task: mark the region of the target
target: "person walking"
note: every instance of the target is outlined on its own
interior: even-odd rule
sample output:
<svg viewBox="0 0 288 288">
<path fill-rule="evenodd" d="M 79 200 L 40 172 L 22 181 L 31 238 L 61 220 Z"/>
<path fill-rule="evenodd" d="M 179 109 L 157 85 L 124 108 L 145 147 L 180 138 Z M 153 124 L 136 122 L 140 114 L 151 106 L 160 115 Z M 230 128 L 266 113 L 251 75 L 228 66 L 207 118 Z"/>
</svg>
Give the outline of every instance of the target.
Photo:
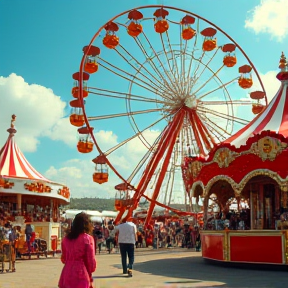
<svg viewBox="0 0 288 288">
<path fill-rule="evenodd" d="M 10 256 L 9 266 L 9 270 L 13 272 L 16 272 L 15 264 L 16 258 L 16 250 L 18 246 L 17 245 L 19 239 L 19 235 L 20 236 L 16 226 L 14 226 L 11 230 L 11 234 L 10 232 L 9 237 L 10 251 L 11 255 Z"/>
<path fill-rule="evenodd" d="M 99 253 L 100 255 L 101 251 L 102 245 L 104 241 L 104 231 L 101 223 L 96 223 L 93 230 L 93 234 L 95 243 L 95 255 L 97 252 L 97 248 L 98 246 Z"/>
<path fill-rule="evenodd" d="M 131 218 L 126 221 L 127 220 L 122 220 L 122 223 L 115 227 L 116 233 L 118 233 L 118 241 L 120 250 L 122 265 L 123 270 L 123 274 L 128 274 L 129 277 L 132 277 L 132 270 L 134 262 L 134 253 L 135 245 L 137 237 L 137 228 L 135 224 L 131 221 L 132 219 Z M 128 266 L 127 263 L 127 254 L 128 256 Z"/>
<path fill-rule="evenodd" d="M 95 248 L 94 239 L 91 235 L 92 231 L 92 225 L 87 214 L 82 212 L 75 216 L 72 224 L 71 229 L 67 234 L 62 241 L 61 245 L 62 251 L 61 260 L 64 265 L 60 277 L 58 285 L 59 288 L 93 288 L 93 281 L 92 274 L 96 269 Z"/>
<path fill-rule="evenodd" d="M 106 246 L 109 253 L 109 255 L 112 251 L 114 246 L 115 247 L 116 246 L 115 239 L 115 237 L 116 231 L 112 221 L 111 220 L 108 224 L 108 230 L 109 234 L 106 240 Z"/>
<path fill-rule="evenodd" d="M 31 252 L 31 242 L 30 242 L 33 230 L 31 224 L 27 223 L 25 229 L 26 242 L 29 255 Z"/>
</svg>

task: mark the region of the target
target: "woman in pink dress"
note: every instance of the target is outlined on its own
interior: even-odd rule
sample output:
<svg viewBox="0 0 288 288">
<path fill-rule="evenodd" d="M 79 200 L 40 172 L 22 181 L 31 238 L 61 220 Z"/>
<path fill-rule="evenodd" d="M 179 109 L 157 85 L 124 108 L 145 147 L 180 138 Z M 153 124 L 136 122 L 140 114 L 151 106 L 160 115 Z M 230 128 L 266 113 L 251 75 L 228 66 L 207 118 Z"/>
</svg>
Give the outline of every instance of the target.
<svg viewBox="0 0 288 288">
<path fill-rule="evenodd" d="M 92 226 L 89 220 L 88 215 L 82 212 L 76 215 L 74 219 L 71 227 L 71 231 L 65 236 L 61 244 L 62 252 L 61 260 L 64 265 L 60 278 L 59 283 L 60 288 L 93 288 L 93 281 L 92 274 L 96 269 L 95 249 L 94 238 L 90 235 L 92 231 Z"/>
</svg>

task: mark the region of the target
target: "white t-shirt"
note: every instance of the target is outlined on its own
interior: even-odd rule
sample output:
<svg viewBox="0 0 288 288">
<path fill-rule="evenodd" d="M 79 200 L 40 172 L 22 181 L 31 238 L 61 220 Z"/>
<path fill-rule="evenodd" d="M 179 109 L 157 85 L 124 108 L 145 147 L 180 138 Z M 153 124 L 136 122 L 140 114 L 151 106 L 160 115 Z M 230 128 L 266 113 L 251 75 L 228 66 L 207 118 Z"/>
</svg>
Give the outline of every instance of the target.
<svg viewBox="0 0 288 288">
<path fill-rule="evenodd" d="M 115 238 L 116 231 L 115 228 L 112 230 L 109 229 L 108 232 L 109 230 L 109 237 L 114 238 Z"/>
<path fill-rule="evenodd" d="M 137 229 L 136 225 L 132 222 L 127 222 L 125 223 L 120 224 L 114 229 L 117 231 L 119 231 L 118 242 L 118 243 L 135 244 L 136 240 L 136 235 Z"/>
</svg>

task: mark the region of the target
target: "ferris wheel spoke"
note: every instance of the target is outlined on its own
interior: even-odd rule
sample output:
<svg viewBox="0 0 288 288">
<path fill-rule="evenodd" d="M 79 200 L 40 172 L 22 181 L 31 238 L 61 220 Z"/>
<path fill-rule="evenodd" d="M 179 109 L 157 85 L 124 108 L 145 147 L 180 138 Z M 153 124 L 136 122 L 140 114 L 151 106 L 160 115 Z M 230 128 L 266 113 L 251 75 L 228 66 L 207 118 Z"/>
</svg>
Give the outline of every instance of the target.
<svg viewBox="0 0 288 288">
<path fill-rule="evenodd" d="M 240 100 L 218 101 L 211 101 L 207 100 L 209 101 L 199 101 L 198 104 L 200 105 L 207 106 L 212 105 L 210 106 L 225 105 L 232 105 L 232 104 L 236 106 L 249 105 L 249 106 L 253 103 L 249 100 Z"/>
<path fill-rule="evenodd" d="M 147 162 L 152 153 L 156 146 L 159 142 L 160 139 L 162 135 L 162 133 L 159 134 L 159 135 L 151 146 L 150 150 L 149 148 L 148 150 L 143 157 L 139 162 L 132 173 L 131 174 L 128 178 L 127 181 L 131 182 L 134 178 L 135 176 L 140 170 Z"/>
<path fill-rule="evenodd" d="M 150 102 L 153 103 L 164 104 L 168 102 L 166 101 L 162 101 L 157 99 L 147 98 L 147 97 L 129 93 L 127 92 L 112 91 L 110 90 L 97 88 L 95 87 L 88 87 L 89 89 L 89 93 L 94 94 L 99 96 L 103 96 L 107 97 L 123 99 L 127 99 L 127 95 L 129 98 L 129 100 L 136 101 Z M 95 92 L 91 90 L 93 90 L 102 91 L 100 92 Z M 107 92 L 109 94 L 104 93 L 102 92 Z M 167 100 L 172 100 L 168 98 L 167 98 Z M 118 94 L 116 95 L 111 95 L 113 94 Z"/>
<path fill-rule="evenodd" d="M 125 75 L 123 75 L 106 66 L 101 63 L 99 63 L 100 66 L 104 68 L 118 76 L 126 80 L 131 83 L 132 82 L 141 87 L 155 94 L 157 94 L 157 89 L 146 82 L 123 70 L 111 64 L 109 65 L 113 66 L 122 72 Z M 144 86 L 141 84 L 133 80 L 136 79 L 146 85 L 147 86 Z M 126 77 L 127 76 L 131 77 L 130 78 Z M 102 61 L 104 60 L 102 59 L 101 59 Z M 106 62 L 105 60 L 104 62 Z M 149 87 L 151 88 L 148 88 Z"/>
<path fill-rule="evenodd" d="M 150 78 L 141 72 L 141 68 L 147 72 L 147 69 L 144 69 L 144 66 L 136 60 L 136 62 L 139 66 L 138 68 L 131 64 L 131 61 L 130 61 L 123 55 L 122 54 L 119 50 L 115 48 L 114 50 L 118 53 L 119 56 L 127 62 L 127 64 L 131 66 L 137 73 L 141 75 L 147 80 L 151 82 L 151 84 L 152 84 L 162 91 L 162 83 L 153 75 L 148 71 L 148 73 L 152 78 Z M 127 51 L 123 46 L 119 45 L 124 51 Z M 134 60 L 135 58 L 128 52 L 129 54 L 132 58 Z M 156 82 L 154 82 L 154 81 L 152 80 L 153 78 Z M 155 83 L 157 82 L 158 82 L 157 84 Z M 160 87 L 159 85 L 160 83 Z"/>
<path fill-rule="evenodd" d="M 230 133 L 220 126 L 216 124 L 217 123 L 211 121 L 210 119 L 205 116 L 207 115 L 202 115 L 205 120 L 203 121 L 205 122 L 207 127 L 209 130 L 214 136 L 218 141 L 219 142 L 223 141 L 226 138 L 222 135 L 229 136 L 227 137 L 231 136 L 231 133 Z"/>
<path fill-rule="evenodd" d="M 209 95 L 214 92 L 219 90 L 220 89 L 225 88 L 230 84 L 237 80 L 239 78 L 237 77 L 225 83 L 222 83 L 222 80 L 221 83 L 223 85 L 221 85 L 214 89 L 209 91 L 206 93 L 202 95 L 197 97 L 198 100 L 203 98 Z M 228 92 L 227 89 L 226 91 Z"/>
<path fill-rule="evenodd" d="M 154 62 L 154 57 L 149 56 L 147 53 L 147 51 L 144 46 L 139 37 L 134 37 L 134 39 L 136 43 L 146 58 L 147 62 L 155 73 L 157 74 L 160 79 L 162 79 L 164 85 L 168 87 L 170 91 L 172 91 L 175 93 L 170 85 L 169 81 L 168 83 L 167 81 L 163 75 L 163 73 L 159 70 Z"/>
<path fill-rule="evenodd" d="M 162 110 L 162 109 L 158 108 L 160 109 L 151 109 L 139 111 L 129 112 L 106 115 L 96 116 L 90 116 L 86 118 L 90 121 L 98 120 L 109 119 L 119 117 L 126 117 L 130 115 L 134 115 L 145 114 L 153 112 L 158 112 Z"/>
<path fill-rule="evenodd" d="M 197 68 L 193 73 L 193 75 L 192 77 L 190 76 L 191 72 L 192 65 L 194 60 L 195 60 L 194 54 L 196 50 L 199 32 L 200 25 L 199 18 L 197 18 L 197 29 L 196 27 L 197 32 L 195 36 L 195 40 L 193 45 L 192 52 L 190 59 L 188 71 L 187 76 L 187 85 L 186 94 L 188 94 L 191 89 L 191 87 L 195 81 L 195 77 L 199 68 L 199 65 Z M 204 53 L 202 53 L 202 58 L 204 55 Z M 181 39 L 182 39 L 181 35 L 180 38 Z"/>
<path fill-rule="evenodd" d="M 240 124 L 245 125 L 249 123 L 250 121 L 231 115 L 219 112 L 215 110 L 213 110 L 206 108 L 201 108 L 199 107 L 196 109 L 203 113 L 208 113 L 223 119 L 228 120 L 232 120 Z"/>
<path fill-rule="evenodd" d="M 143 130 L 139 131 L 132 136 L 133 137 L 128 138 L 120 143 L 111 148 L 105 152 L 105 155 L 109 155 L 110 154 L 128 142 L 138 137 L 142 142 L 143 142 L 139 136 L 140 136 L 148 129 L 149 129 L 154 126 L 158 123 L 164 119 L 165 119 L 165 116 L 163 116 L 163 117 L 154 122 L 150 125 L 144 128 Z M 148 147 L 145 145 L 148 149 L 152 149 L 149 147 Z"/>
<path fill-rule="evenodd" d="M 206 63 L 204 64 L 202 61 L 203 66 L 204 66 L 201 72 L 200 72 L 195 80 L 196 83 L 202 75 L 209 66 L 212 61 L 217 54 L 218 50 L 219 52 L 220 47 L 218 47 L 212 56 L 213 57 L 210 57 L 209 61 Z M 223 68 L 222 66 L 221 68 Z"/>
<path fill-rule="evenodd" d="M 215 77 L 217 77 L 217 75 L 223 68 L 224 67 L 225 67 L 224 63 L 216 72 L 212 74 L 212 76 L 208 79 L 207 80 L 204 84 L 200 86 L 197 90 L 193 92 L 195 94 L 201 90 L 203 88 Z M 197 78 L 196 82 L 198 80 Z"/>
<path fill-rule="evenodd" d="M 138 66 L 139 64 L 140 69 L 143 68 L 146 72 L 148 74 L 157 82 L 161 85 L 162 85 L 164 84 L 160 82 L 158 78 L 154 77 L 156 76 L 154 75 L 142 64 L 126 49 L 121 45 L 118 46 L 121 47 L 131 58 L 132 59 L 137 63 Z M 137 70 L 139 70 L 138 68 Z"/>
<path fill-rule="evenodd" d="M 193 71 L 193 75 L 191 78 L 189 75 L 190 79 L 187 89 L 188 87 L 188 90 L 187 90 L 189 93 L 194 83 L 196 83 L 196 76 L 198 72 L 198 71 L 200 68 L 200 66 L 202 62 L 202 60 L 205 54 L 205 51 L 203 51 L 201 56 L 198 58 L 194 58 L 197 62 L 197 64 L 195 70 Z"/>
<path fill-rule="evenodd" d="M 175 79 L 175 75 L 170 63 L 170 60 L 167 53 L 164 42 L 162 33 L 161 35 L 160 33 L 160 37 L 163 49 L 170 72 L 164 74 L 166 74 L 167 75 L 171 82 L 171 84 L 175 83 L 175 86 L 173 85 L 177 92 L 179 93 L 179 85 L 177 85 L 178 82 L 176 78 Z M 166 30 L 166 34 L 168 40 L 169 39 L 169 35 Z M 172 80 L 169 75 L 170 75 L 174 78 Z M 173 53 L 172 49 L 170 52 L 173 55 Z M 161 64 L 164 70 L 164 68 L 162 62 L 161 63 Z M 172 60 L 173 58 L 173 57 L 172 55 Z M 158 59 L 160 62 L 159 58 Z M 158 58 L 158 55 L 157 56 Z"/>
<path fill-rule="evenodd" d="M 130 96 L 133 94 L 125 93 L 126 96 L 129 96 L 129 99 L 133 101 L 148 102 L 153 103 L 157 103 L 162 104 L 167 103 L 162 101 L 161 101 L 148 98 L 142 97 L 142 100 L 141 97 L 137 98 L 133 97 Z M 97 92 L 93 92 L 90 90 L 89 89 L 89 94 L 93 94 L 99 96 L 107 97 L 111 98 L 126 99 L 126 97 L 117 95 L 118 96 L 104 93 Z M 119 92 L 116 94 L 120 94 Z M 91 87 L 88 88 L 91 89 Z"/>
<path fill-rule="evenodd" d="M 158 54 L 155 50 L 148 38 L 144 31 L 143 30 L 143 35 L 148 43 L 159 63 L 163 70 L 163 71 L 169 80 L 171 85 L 172 85 L 174 89 L 171 90 L 175 92 L 177 93 L 177 89 L 178 90 L 174 83 L 169 74 L 165 68 L 161 60 L 158 55 Z M 163 48 L 165 48 L 164 44 L 162 41 Z M 167 83 L 166 79 L 165 82 Z M 169 84 L 168 86 L 170 86 Z M 161 35 L 162 37 L 162 34 Z"/>
<path fill-rule="evenodd" d="M 181 54 L 182 56 L 182 62 L 181 75 L 183 87 L 184 90 L 184 86 L 185 87 L 188 85 L 184 85 L 186 80 L 185 73 L 186 73 L 185 68 L 186 64 L 185 66 L 186 59 L 185 59 L 187 47 L 187 41 L 185 41 L 185 43 L 184 52 L 183 50 Z M 181 46 L 182 48 L 182 45 Z"/>
<path fill-rule="evenodd" d="M 182 50 L 183 44 L 182 34 L 180 28 L 180 66 L 181 74 L 180 78 L 178 77 L 181 84 L 181 93 L 185 95 L 186 93 L 187 95 L 187 88 L 189 80 L 189 71 L 187 75 L 186 77 L 186 74 L 185 67 L 186 67 L 185 63 L 186 61 L 185 57 L 186 58 L 188 42 L 186 39 L 185 44 L 184 50 Z M 193 64 L 190 61 L 191 65 Z M 191 58 L 194 56 L 190 56 Z"/>
<path fill-rule="evenodd" d="M 173 64 L 175 68 L 176 69 L 174 69 L 177 75 L 177 79 L 179 82 L 180 78 L 180 77 L 178 69 L 179 69 L 177 63 L 175 56 L 175 54 L 173 52 L 172 46 L 171 44 L 169 35 L 167 31 L 166 30 L 166 34 L 169 47 L 170 51 L 171 51 Z"/>
</svg>

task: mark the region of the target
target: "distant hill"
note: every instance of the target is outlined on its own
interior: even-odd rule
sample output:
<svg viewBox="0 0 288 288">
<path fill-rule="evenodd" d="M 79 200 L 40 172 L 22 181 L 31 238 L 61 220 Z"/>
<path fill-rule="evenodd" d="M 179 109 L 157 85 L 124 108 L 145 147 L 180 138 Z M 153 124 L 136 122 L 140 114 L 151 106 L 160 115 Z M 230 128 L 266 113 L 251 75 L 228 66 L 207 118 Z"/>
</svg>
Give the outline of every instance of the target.
<svg viewBox="0 0 288 288">
<path fill-rule="evenodd" d="M 71 198 L 70 200 L 70 204 L 66 206 L 65 205 L 65 209 L 69 209 L 90 210 L 96 210 L 101 212 L 104 210 L 112 211 L 116 211 L 114 204 L 115 200 L 114 198 L 107 199 L 99 198 L 95 198 Z M 190 209 L 183 204 L 173 204 L 170 206 L 178 210 L 185 211 L 191 211 L 191 209 Z M 195 212 L 199 212 L 201 210 L 199 205 L 193 205 L 193 209 Z"/>
<path fill-rule="evenodd" d="M 96 210 L 101 212 L 101 211 L 105 210 L 112 211 L 116 211 L 115 209 L 114 202 L 114 198 L 109 199 L 95 198 L 71 198 L 70 200 L 70 204 L 66 206 L 65 205 L 65 209 L 70 209 L 89 210 Z"/>
</svg>

